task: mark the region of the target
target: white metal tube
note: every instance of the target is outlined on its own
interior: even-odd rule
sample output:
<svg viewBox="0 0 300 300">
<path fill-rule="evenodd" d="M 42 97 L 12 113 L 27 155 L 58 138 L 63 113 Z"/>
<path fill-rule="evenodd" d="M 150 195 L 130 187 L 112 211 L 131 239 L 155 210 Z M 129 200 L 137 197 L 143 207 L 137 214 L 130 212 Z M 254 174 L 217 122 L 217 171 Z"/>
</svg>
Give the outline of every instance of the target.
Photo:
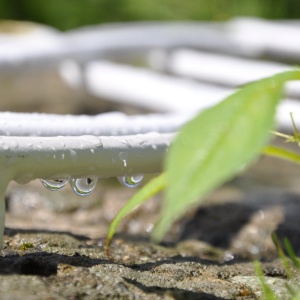
<svg viewBox="0 0 300 300">
<path fill-rule="evenodd" d="M 103 136 L 132 135 L 153 132 L 168 133 L 177 131 L 182 125 L 194 116 L 196 112 L 177 113 L 155 114 L 129 116 L 119 112 L 106 113 L 93 116 L 82 115 L 78 116 L 74 115 L 63 115 L 32 113 L 22 113 L 0 112 L 0 135 L 11 136 L 56 136 L 60 135 L 69 136 L 92 135 L 97 136 Z"/>
<path fill-rule="evenodd" d="M 21 183 L 25 183 L 37 178 L 56 178 L 79 177 L 92 175 L 100 177 L 107 177 L 131 175 L 149 173 L 157 173 L 162 170 L 163 158 L 173 137 L 173 134 L 164 134 L 150 133 L 145 135 L 114 137 L 100 137 L 90 136 L 68 137 L 0 137 L 0 164 L 10 180 L 15 180 Z"/>
</svg>

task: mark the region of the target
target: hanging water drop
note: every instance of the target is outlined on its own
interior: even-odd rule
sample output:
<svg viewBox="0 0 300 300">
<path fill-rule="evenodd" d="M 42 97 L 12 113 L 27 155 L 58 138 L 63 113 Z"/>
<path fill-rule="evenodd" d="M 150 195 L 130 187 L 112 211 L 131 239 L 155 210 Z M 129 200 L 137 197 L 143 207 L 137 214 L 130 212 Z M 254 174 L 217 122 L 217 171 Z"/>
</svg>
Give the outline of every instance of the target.
<svg viewBox="0 0 300 300">
<path fill-rule="evenodd" d="M 61 189 L 67 184 L 68 180 L 69 179 L 41 179 L 42 184 L 48 189 L 52 191 L 56 191 Z"/>
<path fill-rule="evenodd" d="M 134 188 L 140 185 L 142 181 L 144 176 L 142 175 L 136 175 L 134 176 L 119 176 L 118 179 L 120 183 L 126 187 L 130 188 Z"/>
<path fill-rule="evenodd" d="M 94 189 L 97 183 L 97 179 L 99 178 L 92 176 L 88 177 L 82 178 L 73 178 L 70 180 L 70 184 L 73 190 L 77 195 L 84 196 L 89 195 Z"/>
<path fill-rule="evenodd" d="M 20 184 L 26 184 L 35 179 L 32 173 L 27 173 L 19 175 L 15 178 L 15 180 L 16 182 Z"/>
</svg>

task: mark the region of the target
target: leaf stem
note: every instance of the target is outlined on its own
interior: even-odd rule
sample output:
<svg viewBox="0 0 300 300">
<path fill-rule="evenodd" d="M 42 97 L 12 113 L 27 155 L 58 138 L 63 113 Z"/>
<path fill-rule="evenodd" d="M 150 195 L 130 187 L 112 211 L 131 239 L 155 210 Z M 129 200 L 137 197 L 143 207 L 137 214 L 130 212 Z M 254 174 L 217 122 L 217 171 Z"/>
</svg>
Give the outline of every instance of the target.
<svg viewBox="0 0 300 300">
<path fill-rule="evenodd" d="M 128 215 L 141 204 L 147 200 L 160 192 L 165 188 L 166 184 L 166 177 L 164 172 L 157 177 L 154 178 L 146 185 L 133 196 L 117 214 L 111 223 L 109 228 L 108 233 L 106 240 L 106 253 L 109 259 L 113 260 L 110 255 L 110 243 L 115 233 L 118 226 L 122 219 Z"/>
<path fill-rule="evenodd" d="M 292 152 L 282 148 L 277 147 L 272 145 L 267 145 L 262 151 L 262 153 L 266 155 L 280 158 L 298 164 L 300 164 L 300 155 L 296 153 Z"/>
</svg>

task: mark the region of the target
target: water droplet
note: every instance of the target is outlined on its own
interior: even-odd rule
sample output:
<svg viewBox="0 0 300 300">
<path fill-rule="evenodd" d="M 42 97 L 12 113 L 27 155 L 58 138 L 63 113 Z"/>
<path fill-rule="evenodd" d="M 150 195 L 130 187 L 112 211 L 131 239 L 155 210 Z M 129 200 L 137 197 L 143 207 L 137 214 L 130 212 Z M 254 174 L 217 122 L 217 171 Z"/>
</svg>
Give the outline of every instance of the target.
<svg viewBox="0 0 300 300">
<path fill-rule="evenodd" d="M 48 189 L 52 191 L 56 191 L 61 189 L 67 184 L 68 180 L 69 179 L 41 179 L 42 184 Z"/>
<path fill-rule="evenodd" d="M 154 224 L 153 223 L 149 223 L 146 228 L 146 232 L 149 233 L 153 230 L 154 226 Z"/>
<path fill-rule="evenodd" d="M 128 154 L 125 152 L 120 152 L 119 155 L 119 157 L 123 163 L 123 166 L 126 167 L 127 166 L 127 162 Z"/>
<path fill-rule="evenodd" d="M 248 250 L 251 254 L 255 255 L 259 253 L 260 252 L 260 248 L 257 246 L 253 245 L 249 247 Z"/>
<path fill-rule="evenodd" d="M 80 178 L 72 178 L 70 181 L 71 186 L 73 190 L 77 195 L 84 196 L 88 195 L 92 192 L 95 187 L 97 183 L 97 179 L 99 178 L 92 176 L 88 176 L 90 177 Z"/>
<path fill-rule="evenodd" d="M 126 187 L 132 188 L 136 187 L 140 185 L 142 181 L 144 176 L 142 175 L 136 175 L 134 176 L 119 176 L 118 179 L 120 183 Z"/>
<path fill-rule="evenodd" d="M 18 142 L 14 140 L 11 140 L 8 145 L 8 149 L 11 150 L 17 149 L 19 145 L 18 146 Z"/>
<path fill-rule="evenodd" d="M 27 174 L 22 174 L 16 177 L 15 180 L 17 183 L 22 184 L 26 184 L 33 180 L 34 179 L 36 179 L 32 176 L 34 175 L 30 173 L 25 173 Z"/>
<path fill-rule="evenodd" d="M 130 142 L 129 144 L 128 140 L 125 139 L 120 142 L 125 145 L 130 147 Z"/>
<path fill-rule="evenodd" d="M 76 161 L 77 155 L 76 151 L 70 149 L 69 152 L 70 150 L 71 159 L 72 161 Z"/>
<path fill-rule="evenodd" d="M 230 261 L 234 259 L 234 255 L 229 251 L 225 251 L 224 256 L 224 261 Z"/>
</svg>

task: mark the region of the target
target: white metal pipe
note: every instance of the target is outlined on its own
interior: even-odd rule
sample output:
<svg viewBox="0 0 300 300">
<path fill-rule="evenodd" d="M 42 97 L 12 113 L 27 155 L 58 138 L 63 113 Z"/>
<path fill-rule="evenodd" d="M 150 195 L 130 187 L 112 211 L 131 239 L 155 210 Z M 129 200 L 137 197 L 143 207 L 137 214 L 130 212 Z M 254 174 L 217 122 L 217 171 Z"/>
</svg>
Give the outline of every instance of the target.
<svg viewBox="0 0 300 300">
<path fill-rule="evenodd" d="M 120 112 L 105 113 L 93 116 L 83 115 L 63 115 L 36 113 L 22 113 L 0 112 L 0 135 L 11 136 L 78 136 L 83 135 L 106 136 L 129 135 L 148 133 L 153 132 L 168 133 L 177 131 L 182 125 L 194 116 L 196 112 L 155 114 L 139 115 L 129 116 Z"/>
<path fill-rule="evenodd" d="M 187 49 L 183 49 L 172 52 L 167 60 L 168 70 L 174 74 L 213 83 L 221 86 L 236 87 L 247 84 L 247 83 L 271 76 L 277 73 L 284 72 L 293 69 L 294 66 L 277 62 L 265 61 L 229 56 L 227 55 L 215 54 Z M 292 84 L 288 83 L 285 95 L 292 97 L 300 98 L 300 82 L 298 81 Z"/>
<path fill-rule="evenodd" d="M 253 57 L 258 57 L 265 55 L 297 60 L 299 59 L 299 39 L 295 38 L 300 35 L 300 27 L 295 24 L 287 24 L 280 22 L 253 19 L 241 18 L 222 23 L 210 22 L 146 22 L 124 23 L 96 26 L 78 29 L 63 33 L 49 30 L 48 34 L 9 39 L 1 43 L 0 52 L 0 63 L 1 71 L 15 71 L 28 70 L 32 68 L 50 68 L 57 67 L 62 60 L 69 58 L 82 62 L 86 62 L 97 58 L 115 58 L 128 54 L 144 52 L 155 48 L 172 49 L 182 47 L 188 47 L 210 51 Z"/>
<path fill-rule="evenodd" d="M 163 159 L 174 134 L 165 134 L 149 133 L 145 135 L 105 137 L 88 136 L 68 137 L 59 136 L 55 137 L 8 137 L 4 136 L 0 137 L 0 163 L 2 170 L 10 180 L 15 180 L 21 183 L 25 183 L 37 178 L 60 178 L 79 177 L 92 175 L 100 177 L 105 177 L 122 176 L 149 173 L 159 173 L 162 169 Z"/>
</svg>

